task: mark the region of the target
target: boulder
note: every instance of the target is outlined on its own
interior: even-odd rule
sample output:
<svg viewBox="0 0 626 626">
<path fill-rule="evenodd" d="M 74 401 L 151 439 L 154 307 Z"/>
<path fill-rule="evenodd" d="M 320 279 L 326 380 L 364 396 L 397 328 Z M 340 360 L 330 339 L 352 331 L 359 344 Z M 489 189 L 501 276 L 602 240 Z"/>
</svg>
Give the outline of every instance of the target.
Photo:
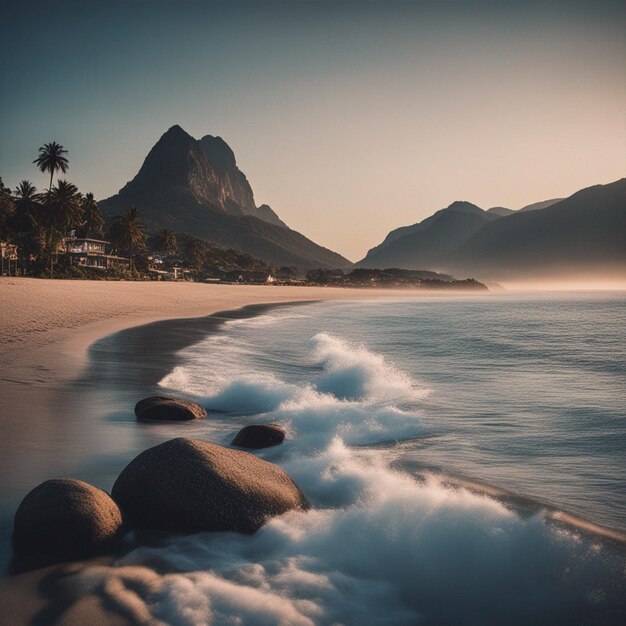
<svg viewBox="0 0 626 626">
<path fill-rule="evenodd" d="M 44 482 L 28 493 L 22 501 L 15 514 L 13 540 L 17 555 L 35 555 L 43 560 L 67 560 L 83 558 L 105 553 L 112 549 L 122 530 L 122 515 L 120 509 L 107 493 L 82 481 L 71 479 L 52 479 Z"/>
<path fill-rule="evenodd" d="M 280 426 L 276 424 L 256 424 L 246 426 L 239 431 L 232 442 L 232 445 L 245 448 L 254 449 L 264 448 L 280 444 L 285 439 L 285 430 Z"/>
<path fill-rule="evenodd" d="M 248 453 L 201 441 L 185 438 L 176 438 L 142 452 L 122 471 L 112 489 L 112 496 L 124 512 L 125 519 L 132 528 L 187 532 L 208 531 L 234 531 L 253 534 L 269 518 L 293 509 L 308 509 L 308 502 L 292 479 L 280 468 Z"/>
<path fill-rule="evenodd" d="M 138 420 L 143 421 L 179 421 L 201 419 L 206 417 L 207 413 L 205 409 L 198 404 L 194 402 L 182 399 L 163 396 L 152 396 L 138 402 L 135 407 L 135 413 Z"/>
</svg>

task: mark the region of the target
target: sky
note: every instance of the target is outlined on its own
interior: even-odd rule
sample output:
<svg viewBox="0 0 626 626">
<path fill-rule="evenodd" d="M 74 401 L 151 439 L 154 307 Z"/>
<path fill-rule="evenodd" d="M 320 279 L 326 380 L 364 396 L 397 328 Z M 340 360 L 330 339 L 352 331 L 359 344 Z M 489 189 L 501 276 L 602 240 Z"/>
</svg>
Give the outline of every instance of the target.
<svg viewBox="0 0 626 626">
<path fill-rule="evenodd" d="M 0 53 L 0 176 L 11 188 L 26 177 L 42 188 L 48 184 L 32 163 L 39 146 L 54 139 L 69 149 L 69 181 L 100 199 L 113 195 L 136 174 L 150 148 L 169 127 L 177 123 L 193 136 L 219 135 L 229 143 L 253 188 L 257 204 L 268 203 L 289 226 L 356 262 L 393 228 L 414 223 L 457 200 L 468 200 L 482 207 L 503 206 L 515 209 L 539 200 L 570 195 L 581 188 L 626 177 L 626 3 L 597 0 L 592 2 L 429 1 L 205 2 L 196 1 L 64 2 L 33 3 L 24 0 L 4 9 Z"/>
</svg>

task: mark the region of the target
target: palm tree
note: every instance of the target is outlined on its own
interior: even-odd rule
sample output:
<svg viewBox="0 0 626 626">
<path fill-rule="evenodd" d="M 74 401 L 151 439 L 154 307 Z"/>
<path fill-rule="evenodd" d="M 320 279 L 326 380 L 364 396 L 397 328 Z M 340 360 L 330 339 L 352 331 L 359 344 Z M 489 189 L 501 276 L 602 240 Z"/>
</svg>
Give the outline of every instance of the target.
<svg viewBox="0 0 626 626">
<path fill-rule="evenodd" d="M 50 222 L 51 226 L 62 234 L 67 236 L 68 231 L 79 226 L 82 222 L 83 214 L 82 197 L 75 185 L 65 180 L 59 180 L 56 187 L 52 189 L 49 202 L 51 207 Z"/>
<path fill-rule="evenodd" d="M 8 239 L 10 232 L 10 224 L 15 208 L 14 201 L 11 195 L 10 189 L 5 186 L 0 177 L 0 239 Z"/>
<path fill-rule="evenodd" d="M 116 216 L 110 230 L 110 236 L 111 240 L 118 249 L 128 254 L 131 262 L 131 272 L 133 269 L 133 257 L 135 252 L 140 249 L 145 247 L 147 236 L 144 226 L 140 222 L 138 209 L 134 207 L 129 207 L 122 215 Z"/>
<path fill-rule="evenodd" d="M 39 156 L 33 161 L 41 171 L 50 173 L 50 182 L 48 190 L 47 204 L 49 202 L 52 189 L 53 177 L 56 171 L 60 171 L 66 173 L 69 167 L 68 159 L 64 155 L 69 152 L 61 145 L 53 141 L 39 148 Z"/>
<path fill-rule="evenodd" d="M 50 182 L 47 194 L 46 207 L 48 207 L 51 198 L 53 178 L 56 171 L 66 172 L 70 166 L 68 160 L 64 155 L 69 152 L 61 145 L 53 141 L 39 148 L 39 156 L 33 161 L 42 172 L 50 172 Z M 53 249 L 56 244 L 52 241 L 55 237 L 54 231 L 50 228 L 49 235 L 48 247 L 50 251 L 50 276 L 52 279 L 53 267 Z"/>
<path fill-rule="evenodd" d="M 28 221 L 37 222 L 39 218 L 39 195 L 34 185 L 28 180 L 22 180 L 16 188 L 14 197 L 15 197 L 16 218 L 23 220 L 25 217 Z"/>
<path fill-rule="evenodd" d="M 49 196 L 47 204 L 48 208 L 48 252 L 50 256 L 50 276 L 53 277 L 54 260 L 64 236 L 72 229 L 78 227 L 81 223 L 83 214 L 81 200 L 81 195 L 75 185 L 65 180 L 59 180 Z"/>
<path fill-rule="evenodd" d="M 171 230 L 163 227 L 157 234 L 155 243 L 158 251 L 162 252 L 166 256 L 171 256 L 177 252 L 177 241 L 175 233 Z"/>
<path fill-rule="evenodd" d="M 83 219 L 82 228 L 86 237 L 103 237 L 104 231 L 104 220 L 99 207 L 92 193 L 87 193 L 82 199 Z"/>
<path fill-rule="evenodd" d="M 12 221 L 12 226 L 16 241 L 23 271 L 26 265 L 30 265 L 31 257 L 36 256 L 40 259 L 45 248 L 45 233 L 41 223 L 40 214 L 40 197 L 34 185 L 28 180 L 22 180 L 16 188 L 15 193 L 15 210 Z"/>
</svg>

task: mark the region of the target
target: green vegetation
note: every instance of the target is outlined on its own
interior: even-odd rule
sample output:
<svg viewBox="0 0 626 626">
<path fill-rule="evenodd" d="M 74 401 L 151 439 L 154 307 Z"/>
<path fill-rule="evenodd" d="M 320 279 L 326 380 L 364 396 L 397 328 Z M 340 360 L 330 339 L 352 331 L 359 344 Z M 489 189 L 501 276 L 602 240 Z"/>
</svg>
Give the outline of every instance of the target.
<svg viewBox="0 0 626 626">
<path fill-rule="evenodd" d="M 334 270 L 318 269 L 307 272 L 307 282 L 313 284 L 352 287 L 371 287 L 394 288 L 417 287 L 427 289 L 468 289 L 487 290 L 486 286 L 474 279 L 457 280 L 450 276 L 429 271 L 409 270 L 393 268 L 387 269 L 373 269 L 357 268 L 346 274 L 341 270 Z"/>
<path fill-rule="evenodd" d="M 92 193 L 82 194 L 74 184 L 64 179 L 54 181 L 55 175 L 69 171 L 68 151 L 54 140 L 42 146 L 34 162 L 41 171 L 50 174 L 50 183 L 46 190 L 40 193 L 29 180 L 22 180 L 13 191 L 0 180 L 0 239 L 3 243 L 3 272 L 26 276 L 83 279 L 116 279 L 137 280 L 160 279 L 222 280 L 264 282 L 277 271 L 253 256 L 230 249 L 224 249 L 200 239 L 164 228 L 152 237 L 148 236 L 137 207 L 129 207 L 111 220 L 108 228 L 99 206 Z M 71 249 L 78 242 L 86 250 L 84 254 Z M 295 273 L 295 268 L 280 268 L 283 274 Z M 101 262 L 90 264 L 85 261 L 86 256 L 92 261 L 97 258 Z"/>
<path fill-rule="evenodd" d="M 146 230 L 140 222 L 138 209 L 134 207 L 129 207 L 122 215 L 116 216 L 109 230 L 109 237 L 116 251 L 129 256 L 131 273 L 133 270 L 133 265 L 134 255 L 138 252 L 144 250 L 147 238 Z"/>
<path fill-rule="evenodd" d="M 66 258 L 55 271 L 55 266 L 63 250 L 63 244 L 66 237 L 78 233 L 86 237 L 97 237 L 103 235 L 104 220 L 92 193 L 82 195 L 73 183 L 61 179 L 54 185 L 55 174 L 67 172 L 69 168 L 68 151 L 61 145 L 54 141 L 41 146 L 38 156 L 33 162 L 41 171 L 50 175 L 50 182 L 47 190 L 41 194 L 29 180 L 22 180 L 13 192 L 0 181 L 0 240 L 15 247 L 13 272 L 21 275 L 63 277 L 75 273 L 69 270 Z"/>
<path fill-rule="evenodd" d="M 82 236 L 96 239 L 104 237 L 104 227 L 105 225 L 103 217 L 98 205 L 92 193 L 87 193 L 82 199 L 83 220 L 80 230 Z"/>
</svg>

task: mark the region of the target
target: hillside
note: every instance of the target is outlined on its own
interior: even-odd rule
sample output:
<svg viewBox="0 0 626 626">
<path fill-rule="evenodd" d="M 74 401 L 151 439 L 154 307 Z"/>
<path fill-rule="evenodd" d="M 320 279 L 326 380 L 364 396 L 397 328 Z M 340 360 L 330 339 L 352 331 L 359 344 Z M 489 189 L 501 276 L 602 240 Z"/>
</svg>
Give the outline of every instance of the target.
<svg viewBox="0 0 626 626">
<path fill-rule="evenodd" d="M 432 260 L 452 252 L 485 224 L 498 218 L 497 214 L 487 212 L 468 202 L 457 201 L 417 224 L 392 231 L 380 245 L 370 250 L 364 259 L 357 263 L 357 267 L 378 268 L 432 269 Z"/>
<path fill-rule="evenodd" d="M 179 126 L 173 126 L 164 134 L 150 151 L 136 176 L 114 196 L 100 202 L 105 217 L 110 218 L 131 206 L 137 207 L 149 232 L 153 233 L 166 226 L 177 232 L 187 233 L 225 247 L 231 247 L 276 265 L 295 265 L 304 269 L 315 267 L 348 267 L 352 264 L 342 256 L 315 243 L 296 231 L 289 229 L 268 205 L 256 206 L 252 189 L 246 177 L 237 167 L 234 153 L 221 138 L 208 135 L 199 140 L 194 139 Z"/>
<path fill-rule="evenodd" d="M 626 275 L 626 178 L 610 184 L 594 186 L 580 191 L 565 199 L 554 199 L 531 204 L 517 211 L 496 207 L 486 211 L 468 202 L 456 202 L 419 223 L 391 231 L 380 245 L 370 250 L 365 258 L 357 263 L 357 267 L 380 268 L 396 267 L 444 272 L 460 276 L 473 276 L 481 280 L 522 279 L 557 277 Z"/>
<path fill-rule="evenodd" d="M 626 275 L 626 178 L 613 183 L 586 188 L 565 199 L 543 208 L 516 213 L 485 225 L 446 259 L 438 259 L 436 265 L 457 271 L 465 267 L 481 278 L 504 278 L 570 276 L 578 274 L 612 274 L 616 271 Z"/>
</svg>

